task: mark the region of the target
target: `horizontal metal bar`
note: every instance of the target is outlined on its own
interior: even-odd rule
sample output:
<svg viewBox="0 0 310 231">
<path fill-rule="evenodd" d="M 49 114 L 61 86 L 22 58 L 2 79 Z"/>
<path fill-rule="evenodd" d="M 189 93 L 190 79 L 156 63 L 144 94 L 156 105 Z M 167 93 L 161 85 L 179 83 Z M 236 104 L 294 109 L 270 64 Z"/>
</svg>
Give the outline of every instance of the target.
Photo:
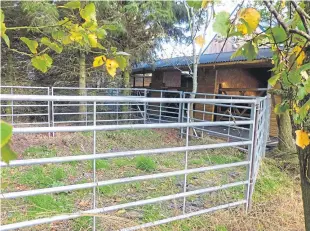
<svg viewBox="0 0 310 231">
<path fill-rule="evenodd" d="M 104 186 L 123 183 L 128 183 L 137 181 L 146 180 L 156 179 L 182 175 L 186 174 L 199 173 L 203 172 L 223 169 L 227 168 L 245 166 L 249 164 L 249 161 L 242 161 L 244 162 L 239 162 L 227 164 L 197 168 L 177 171 L 161 173 L 149 175 L 138 176 L 125 178 L 115 179 L 103 181 L 87 183 L 71 185 L 40 189 L 31 190 L 15 192 L 4 193 L 0 194 L 0 199 L 11 199 L 23 197 L 52 193 L 56 193 L 70 191 L 90 188 L 95 187 Z"/>
<path fill-rule="evenodd" d="M 0 226 L 0 230 L 4 231 L 6 230 L 17 229 L 26 227 L 31 226 L 59 221 L 67 220 L 77 218 L 83 216 L 94 216 L 94 214 L 98 214 L 102 213 L 111 212 L 116 210 L 139 206 L 165 201 L 186 197 L 200 194 L 212 192 L 238 186 L 245 185 L 249 183 L 248 181 L 241 181 L 239 182 L 231 183 L 219 186 L 216 186 L 192 191 L 175 194 L 171 194 L 171 195 L 148 199 L 131 202 L 127 203 L 100 208 L 83 211 L 74 213 L 55 216 L 51 217 L 32 220 L 21 222 L 10 224 Z"/>
<path fill-rule="evenodd" d="M 0 86 L 0 88 L 9 88 L 24 89 L 22 88 L 29 89 L 49 89 L 49 87 L 40 87 L 26 86 Z"/>
<path fill-rule="evenodd" d="M 46 116 L 50 115 L 46 113 L 42 114 L 40 113 L 38 114 L 12 114 L 14 115 L 10 114 L 3 114 L 0 116 L 5 117 L 13 117 L 11 116 L 15 117 L 28 116 Z"/>
<path fill-rule="evenodd" d="M 59 132 L 71 132 L 94 131 L 105 131 L 112 130 L 135 129 L 140 129 L 163 128 L 175 128 L 194 127 L 205 126 L 205 127 L 209 126 L 232 125 L 248 125 L 253 123 L 253 121 L 218 121 L 216 122 L 203 122 L 181 123 L 177 123 L 155 124 L 137 124 L 115 125 L 109 125 L 87 126 L 73 126 L 67 127 L 69 126 L 55 127 L 47 127 L 25 128 L 13 128 L 13 133 L 17 134 L 26 133 L 36 133 Z"/>
<path fill-rule="evenodd" d="M 142 106 L 145 104 L 139 103 L 141 104 L 137 103 L 135 104 L 131 103 L 125 104 L 127 103 L 116 103 L 112 104 L 108 103 L 101 103 L 103 104 L 97 103 L 96 106 Z M 86 104 L 88 103 L 82 104 L 55 104 L 54 102 L 54 106 L 61 107 L 70 107 L 72 106 L 77 107 L 82 105 L 89 106 L 93 106 L 93 103 Z"/>
<path fill-rule="evenodd" d="M 114 152 L 92 155 L 94 154 L 86 155 L 80 155 L 68 156 L 58 157 L 44 158 L 34 159 L 12 160 L 10 161 L 9 165 L 4 162 L 0 162 L 0 167 L 13 167 L 30 165 L 34 165 L 54 163 L 62 163 L 74 161 L 79 161 L 99 159 L 104 159 L 124 157 L 142 155 L 158 154 L 162 154 L 172 152 L 176 152 L 193 151 L 211 149 L 218 148 L 233 147 L 246 145 L 251 144 L 251 141 L 240 141 L 236 142 L 231 142 L 211 144 L 182 147 L 175 147 L 155 149 L 143 150 L 126 151 L 120 152 Z"/>
<path fill-rule="evenodd" d="M 2 107 L 46 107 L 49 105 L 37 105 L 39 104 L 31 105 L 25 105 L 19 104 L 16 104 L 12 105 L 0 105 Z"/>
<path fill-rule="evenodd" d="M 118 122 L 125 121 L 140 121 L 145 119 L 141 118 L 138 118 L 136 119 L 119 119 L 115 120 L 117 119 L 112 120 L 114 119 L 108 120 L 102 120 L 96 119 L 97 122 L 113 122 L 120 121 Z M 84 123 L 84 125 L 86 121 L 85 120 L 83 121 L 77 120 L 79 121 L 58 121 L 53 123 L 55 124 L 59 124 L 74 123 Z M 89 123 L 93 122 L 92 118 L 90 121 L 88 118 L 87 122 L 91 122 Z"/>
<path fill-rule="evenodd" d="M 159 225 L 168 223 L 174 221 L 190 218 L 190 217 L 204 214 L 214 212 L 218 210 L 234 207 L 248 203 L 245 201 L 247 200 L 242 200 L 240 201 L 234 202 L 222 205 L 217 206 L 210 208 L 188 213 L 182 215 L 171 217 L 164 219 L 156 221 L 143 224 L 135 226 L 128 228 L 121 229 L 120 231 L 132 231 L 146 228 Z"/>
<path fill-rule="evenodd" d="M 11 124 L 14 125 L 38 125 L 43 124 L 41 125 L 45 124 L 49 124 L 49 122 L 34 122 L 30 123 L 29 121 L 29 123 L 23 122 L 21 123 L 14 121 L 15 122 Z"/>
<path fill-rule="evenodd" d="M 72 87 L 53 87 L 51 88 L 55 90 L 60 89 L 70 89 L 68 90 L 73 89 L 77 90 L 81 89 L 86 90 L 88 89 L 93 90 L 133 90 L 144 91 L 144 89 L 142 88 L 88 88 Z"/>
<path fill-rule="evenodd" d="M 175 102 L 176 103 L 202 103 L 206 104 L 227 103 L 243 103 L 254 104 L 258 101 L 256 99 L 246 100 L 236 99 L 232 100 L 228 99 L 196 99 L 186 98 L 188 99 L 180 98 L 156 98 L 148 97 L 150 98 L 145 97 L 127 96 L 58 96 L 36 95 L 17 95 L 1 94 L 0 96 L 1 100 L 7 100 L 30 101 L 65 101 L 82 102 L 86 101 L 99 102 L 101 101 L 106 102 L 154 102 L 171 103 Z"/>
</svg>

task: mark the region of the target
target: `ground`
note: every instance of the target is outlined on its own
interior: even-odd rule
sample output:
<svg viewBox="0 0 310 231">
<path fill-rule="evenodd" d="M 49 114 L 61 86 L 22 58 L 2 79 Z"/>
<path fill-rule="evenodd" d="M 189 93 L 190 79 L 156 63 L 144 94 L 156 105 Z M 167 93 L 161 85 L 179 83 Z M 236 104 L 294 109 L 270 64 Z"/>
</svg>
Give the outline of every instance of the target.
<svg viewBox="0 0 310 231">
<path fill-rule="evenodd" d="M 153 228 L 150 230 L 212 230 L 216 231 L 235 230 L 280 230 L 303 230 L 302 206 L 297 174 L 281 162 L 272 158 L 266 158 L 262 164 L 256 186 L 251 210 L 247 215 L 242 207 L 229 209 L 174 222 Z M 1 192 L 17 191 L 89 182 L 92 182 L 92 161 L 84 161 L 54 165 L 54 164 L 2 169 L 2 185 L 7 187 Z M 28 220 L 81 210 L 91 209 L 92 189 L 80 190 L 54 194 L 33 196 L 22 199 L 2 200 L 1 219 L 3 224 Z M 21 159 L 86 154 L 92 153 L 93 132 L 88 132 L 82 133 L 58 133 L 54 138 L 46 135 L 14 135 L 13 140 L 14 148 Z M 129 158 L 120 158 L 100 160 L 96 162 L 98 181 L 102 180 L 171 171 L 184 168 L 184 153 L 170 153 L 163 155 L 142 156 Z M 97 132 L 97 153 L 112 152 L 128 150 L 180 146 L 184 144 L 184 140 L 180 139 L 176 130 L 157 130 L 131 130 L 112 132 Z M 98 208 L 106 206 L 182 192 L 183 188 L 183 177 L 172 177 L 162 179 L 99 187 L 97 192 Z M 97 219 L 98 230 L 116 230 L 123 227 L 133 226 L 143 222 L 149 222 L 182 213 L 182 199 L 151 205 L 140 206 L 134 209 L 122 209 L 109 214 L 100 215 Z M 191 190 L 244 180 L 246 169 L 242 167 L 227 169 L 188 176 L 187 190 Z M 199 167 L 240 161 L 246 159 L 246 154 L 234 148 L 223 148 L 210 150 L 189 152 L 189 168 Z M 187 211 L 193 211 L 242 199 L 244 191 L 244 187 L 236 187 L 228 190 L 196 196 L 188 197 Z M 83 217 L 78 219 L 38 226 L 24 230 L 91 230 L 91 217 Z M 207 137 L 203 139 L 192 139 L 189 145 L 221 142 L 223 141 Z"/>
</svg>

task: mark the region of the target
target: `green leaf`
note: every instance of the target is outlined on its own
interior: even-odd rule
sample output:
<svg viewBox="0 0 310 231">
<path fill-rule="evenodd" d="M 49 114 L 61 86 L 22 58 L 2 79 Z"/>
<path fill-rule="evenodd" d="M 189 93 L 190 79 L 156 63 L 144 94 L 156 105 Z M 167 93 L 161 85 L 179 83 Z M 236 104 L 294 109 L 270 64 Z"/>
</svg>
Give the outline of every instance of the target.
<svg viewBox="0 0 310 231">
<path fill-rule="evenodd" d="M 284 103 L 280 103 L 275 106 L 274 111 L 276 114 L 282 114 L 286 112 L 289 108 L 289 106 L 285 101 Z"/>
<path fill-rule="evenodd" d="M 249 41 L 243 45 L 243 54 L 247 59 L 251 61 L 252 60 L 256 58 L 257 56 L 258 50 L 256 44 L 252 44 L 254 43 L 251 41 Z"/>
<path fill-rule="evenodd" d="M 64 8 L 75 9 L 80 8 L 80 1 L 71 1 L 67 3 L 63 6 Z"/>
<path fill-rule="evenodd" d="M 1 8 L 0 10 L 0 23 L 3 23 L 4 21 L 4 19 L 5 17 L 3 12 Z"/>
<path fill-rule="evenodd" d="M 1 146 L 0 146 L 1 148 L 8 143 L 12 136 L 13 130 L 13 129 L 12 125 L 9 124 L 1 120 L 0 125 L 1 126 L 0 130 L 1 134 L 0 133 L 1 137 Z"/>
<path fill-rule="evenodd" d="M 51 42 L 49 38 L 45 37 L 44 36 L 41 40 L 41 43 L 45 45 L 55 51 L 59 54 L 62 52 L 63 48 L 63 47 L 55 43 Z"/>
<path fill-rule="evenodd" d="M 47 54 L 44 54 L 40 56 L 36 56 L 31 59 L 31 62 L 34 67 L 44 73 L 48 72 L 47 71 L 51 66 L 53 62 L 52 58 Z"/>
<path fill-rule="evenodd" d="M 186 1 L 189 7 L 191 7 L 195 9 L 200 9 L 202 4 L 202 1 Z"/>
<path fill-rule="evenodd" d="M 125 58 L 122 56 L 116 56 L 115 58 L 118 64 L 119 64 L 119 68 L 123 71 L 124 71 L 127 65 L 127 61 L 126 58 Z"/>
<path fill-rule="evenodd" d="M 215 17 L 215 22 L 213 24 L 213 30 L 223 36 L 227 36 L 228 31 L 231 23 L 230 22 L 229 17 L 230 19 L 230 14 L 228 12 L 222 11 L 223 12 L 219 12 Z"/>
<path fill-rule="evenodd" d="M 105 24 L 107 25 L 103 25 L 101 28 L 112 31 L 116 31 L 120 28 L 116 25 L 114 24 Z"/>
<path fill-rule="evenodd" d="M 38 42 L 34 40 L 31 40 L 25 37 L 21 37 L 20 39 L 27 45 L 30 51 L 34 54 L 38 53 L 37 52 Z"/>
<path fill-rule="evenodd" d="M 2 37 L 8 47 L 9 49 L 10 47 L 10 42 L 9 37 L 5 34 L 3 34 Z"/>
<path fill-rule="evenodd" d="M 1 159 L 8 164 L 9 164 L 9 161 L 12 160 L 16 159 L 17 157 L 16 153 L 12 151 L 9 143 L 8 142 L 5 146 L 1 147 Z"/>
<path fill-rule="evenodd" d="M 235 58 L 243 55 L 243 47 L 239 47 L 232 55 L 230 58 L 230 59 L 234 59 Z"/>
<path fill-rule="evenodd" d="M 308 93 L 305 87 L 299 87 L 298 89 L 297 96 L 298 100 L 300 100 L 304 99 L 304 98 Z"/>
<path fill-rule="evenodd" d="M 301 83 L 302 76 L 301 75 L 299 71 L 300 70 L 296 70 L 294 71 L 290 71 L 288 74 L 288 81 L 292 84 L 296 84 Z"/>
<path fill-rule="evenodd" d="M 303 121 L 306 117 L 308 114 L 310 107 L 310 99 L 300 108 L 299 113 L 300 119 Z"/>
<path fill-rule="evenodd" d="M 113 54 L 114 53 L 117 51 L 117 47 L 112 47 L 110 48 Z"/>
<path fill-rule="evenodd" d="M 90 3 L 86 5 L 80 12 L 80 16 L 86 21 L 96 21 L 96 9 L 94 3 Z"/>
<path fill-rule="evenodd" d="M 287 39 L 287 35 L 285 31 L 281 26 L 277 26 L 277 27 L 272 28 L 270 32 L 270 34 L 272 34 L 276 43 L 282 43 Z"/>
<path fill-rule="evenodd" d="M 106 37 L 107 33 L 105 29 L 103 28 L 99 28 L 97 31 L 97 35 L 99 39 L 104 39 Z"/>
<path fill-rule="evenodd" d="M 57 30 L 59 31 L 56 31 L 52 32 L 52 37 L 53 39 L 58 41 L 62 41 L 62 40 L 66 35 L 67 34 L 63 31 Z"/>
<path fill-rule="evenodd" d="M 281 73 L 279 73 L 271 77 L 268 81 L 268 82 L 273 88 L 275 86 L 281 75 Z"/>
<path fill-rule="evenodd" d="M 307 63 L 305 64 L 300 67 L 299 68 L 299 72 L 306 71 L 310 69 L 310 63 Z"/>
</svg>

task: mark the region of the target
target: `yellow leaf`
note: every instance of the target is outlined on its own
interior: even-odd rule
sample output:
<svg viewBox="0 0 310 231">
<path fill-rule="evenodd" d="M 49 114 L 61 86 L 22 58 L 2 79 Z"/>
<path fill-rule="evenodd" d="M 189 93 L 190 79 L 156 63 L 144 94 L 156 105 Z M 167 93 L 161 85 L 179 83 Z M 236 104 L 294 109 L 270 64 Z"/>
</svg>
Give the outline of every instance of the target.
<svg viewBox="0 0 310 231">
<path fill-rule="evenodd" d="M 296 60 L 297 65 L 298 67 L 302 65 L 304 60 L 306 57 L 306 55 L 304 51 L 302 51 L 302 47 L 298 46 L 296 46 L 295 48 L 294 46 L 293 52 L 295 53 L 296 57 L 298 56 L 298 58 Z"/>
<path fill-rule="evenodd" d="M 106 57 L 102 55 L 103 56 L 98 56 L 94 58 L 93 65 L 93 67 L 98 67 L 103 65 L 105 60 L 106 60 Z"/>
<path fill-rule="evenodd" d="M 246 34 L 250 34 L 251 33 L 256 29 L 259 24 L 260 20 L 260 14 L 256 9 L 252 8 L 246 8 L 244 9 L 240 9 L 238 13 L 239 19 L 240 21 L 241 19 L 241 25 L 244 25 L 244 27 L 240 25 L 239 30 L 237 25 L 238 32 L 239 31 L 243 34 L 246 30 Z M 246 23 L 247 25 L 244 24 Z"/>
<path fill-rule="evenodd" d="M 237 26 L 237 30 L 243 34 L 241 35 L 246 35 L 248 31 L 246 26 L 243 24 L 238 24 Z"/>
<path fill-rule="evenodd" d="M 83 38 L 83 37 L 79 32 L 71 31 L 70 34 L 71 32 L 70 39 L 70 40 L 78 42 L 82 40 Z"/>
<path fill-rule="evenodd" d="M 205 40 L 202 35 L 200 35 L 195 38 L 195 43 L 201 47 L 205 44 Z"/>
<path fill-rule="evenodd" d="M 116 69 L 120 66 L 119 65 L 116 61 L 117 60 L 111 59 L 107 59 L 106 62 L 106 68 L 108 73 L 113 77 L 114 77 L 116 73 Z"/>
<path fill-rule="evenodd" d="M 284 8 L 285 6 L 286 0 L 281 0 L 281 8 Z"/>
<path fill-rule="evenodd" d="M 308 135 L 307 132 L 306 132 L 302 130 L 297 130 L 295 131 L 296 135 L 296 145 L 302 148 L 303 149 L 310 144 L 310 140 Z"/>
<path fill-rule="evenodd" d="M 88 37 L 91 47 L 96 48 L 97 46 L 97 36 L 94 34 L 88 34 Z"/>
<path fill-rule="evenodd" d="M 212 2 L 209 0 L 202 0 L 201 7 L 202 9 L 203 7 L 203 9 L 207 7 L 208 3 Z"/>
<path fill-rule="evenodd" d="M 1 37 L 5 34 L 6 30 L 5 22 L 4 24 L 2 21 L 1 25 L 1 29 L 0 27 L 1 33 Z"/>
</svg>

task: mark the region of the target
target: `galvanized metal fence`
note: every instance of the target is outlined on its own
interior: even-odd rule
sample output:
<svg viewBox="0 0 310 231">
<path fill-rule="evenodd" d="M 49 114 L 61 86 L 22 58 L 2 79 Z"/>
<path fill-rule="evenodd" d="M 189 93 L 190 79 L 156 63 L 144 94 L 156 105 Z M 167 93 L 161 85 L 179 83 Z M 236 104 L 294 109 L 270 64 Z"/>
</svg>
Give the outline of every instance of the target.
<svg viewBox="0 0 310 231">
<path fill-rule="evenodd" d="M 17 198 L 85 189 L 93 189 L 92 209 L 65 214 L 8 224 L 1 225 L 0 230 L 9 230 L 30 227 L 37 225 L 89 216 L 93 216 L 93 231 L 97 228 L 96 215 L 134 207 L 179 199 L 183 199 L 182 214 L 125 228 L 122 230 L 135 230 L 162 224 L 227 208 L 244 205 L 246 210 L 250 207 L 252 197 L 260 160 L 263 155 L 267 137 L 266 129 L 268 125 L 268 98 L 238 99 L 212 99 L 198 98 L 194 99 L 181 97 L 177 98 L 165 98 L 138 96 L 68 96 L 54 95 L 50 96 L 30 95 L 21 95 L 1 94 L 1 102 L 34 102 L 53 103 L 52 108 L 63 104 L 77 104 L 83 102 L 93 109 L 87 112 L 88 116 L 92 115 L 91 122 L 80 126 L 73 125 L 67 126 L 63 125 L 48 127 L 28 127 L 22 128 L 15 126 L 13 130 L 14 134 L 48 133 L 93 131 L 93 152 L 83 155 L 73 155 L 57 157 L 17 160 L 11 161 L 9 166 L 1 161 L 1 167 L 12 168 L 27 166 L 50 164 L 57 164 L 75 161 L 93 160 L 93 181 L 84 183 L 12 192 L 5 192 L 0 195 L 1 200 L 11 200 Z M 171 128 L 182 129 L 186 141 L 184 146 L 142 150 L 133 150 L 103 153 L 97 153 L 96 132 L 101 131 L 132 129 L 151 129 L 154 128 L 158 129 Z M 96 173 L 96 160 L 135 156 L 160 154 L 164 156 L 172 152 L 181 152 L 184 156 L 184 162 L 183 169 L 169 172 L 161 172 L 147 175 L 135 176 L 98 181 Z M 173 194 L 133 201 L 120 204 L 116 203 L 110 206 L 97 208 L 96 189 L 101 186 L 166 178 L 174 176 L 183 176 L 184 180 L 181 192 Z M 193 168 L 188 168 L 188 159 L 190 151 L 216 149 L 225 147 L 242 147 L 248 152 L 245 160 L 233 163 Z M 221 184 L 211 187 L 204 187 L 190 191 L 187 187 L 188 174 L 214 171 L 237 167 L 242 167 L 246 168 L 244 180 Z M 248 127 L 247 136 L 240 140 L 228 140 L 220 143 L 197 145 L 188 145 L 192 129 L 203 131 L 215 126 Z M 122 124 L 117 124 L 117 120 L 112 124 L 97 125 L 98 108 L 102 105 L 106 106 L 113 105 L 144 105 L 143 123 L 138 124 L 125 119 Z M 212 121 L 202 120 L 196 121 L 191 119 L 191 104 L 202 104 L 205 108 L 220 105 L 231 108 L 238 108 L 246 104 L 250 113 L 250 118 L 241 118 L 225 121 Z M 187 200 L 191 196 L 235 188 L 242 185 L 244 189 L 244 197 L 231 202 L 218 205 L 192 212 L 187 209 Z M 182 110 L 183 118 L 177 117 L 176 121 L 163 122 L 160 118 L 157 122 L 146 122 L 147 108 L 153 104 L 161 106 L 171 104 L 179 105 L 172 108 Z M 163 112 L 159 106 L 159 117 Z"/>
</svg>

